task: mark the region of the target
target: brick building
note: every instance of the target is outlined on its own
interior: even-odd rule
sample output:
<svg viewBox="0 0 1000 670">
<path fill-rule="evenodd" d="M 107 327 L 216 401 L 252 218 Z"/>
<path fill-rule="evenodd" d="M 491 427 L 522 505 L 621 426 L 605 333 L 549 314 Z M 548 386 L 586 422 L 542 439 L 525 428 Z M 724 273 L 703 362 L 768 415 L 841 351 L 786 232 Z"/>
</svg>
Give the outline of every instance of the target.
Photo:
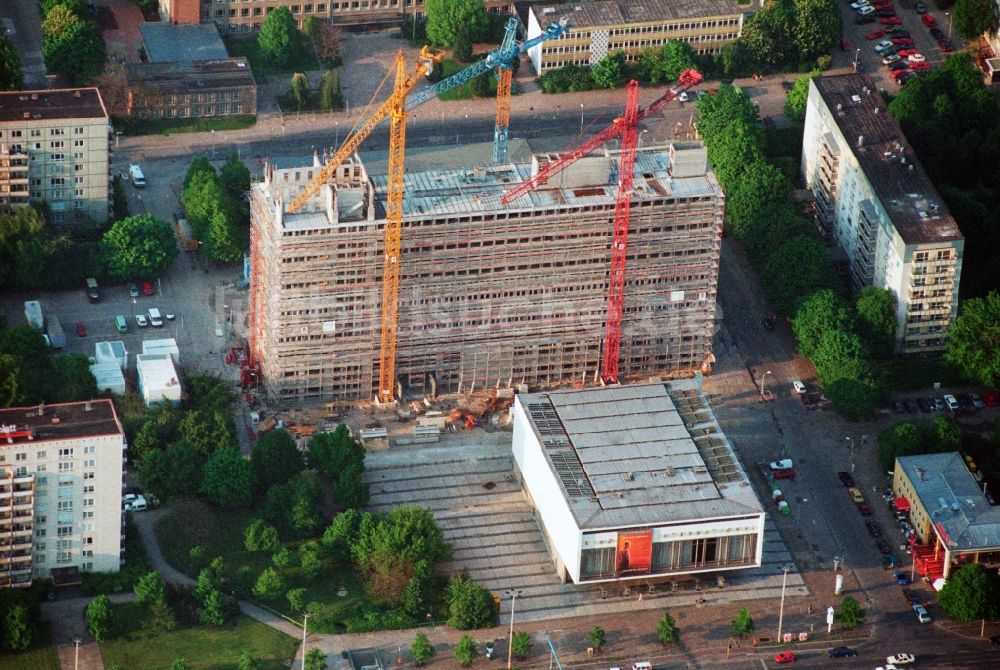
<svg viewBox="0 0 1000 670">
<path fill-rule="evenodd" d="M 219 60 L 202 60 L 183 62 L 130 64 L 125 67 L 129 88 L 127 106 L 128 116 L 144 119 L 180 119 L 213 116 L 256 115 L 256 83 L 245 58 L 230 58 Z"/>
</svg>

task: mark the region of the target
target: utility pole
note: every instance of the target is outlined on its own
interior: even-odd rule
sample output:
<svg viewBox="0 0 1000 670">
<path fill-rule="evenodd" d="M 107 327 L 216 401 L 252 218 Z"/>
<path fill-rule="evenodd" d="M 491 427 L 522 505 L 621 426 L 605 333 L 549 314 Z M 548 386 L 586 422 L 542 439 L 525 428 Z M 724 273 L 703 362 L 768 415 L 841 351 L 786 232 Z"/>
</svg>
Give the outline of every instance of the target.
<svg viewBox="0 0 1000 670">
<path fill-rule="evenodd" d="M 858 72 L 858 68 L 860 52 L 860 48 L 856 49 L 856 54 L 853 63 L 853 70 L 856 74 Z"/>
<path fill-rule="evenodd" d="M 782 638 L 783 614 L 787 577 L 790 567 L 786 564 L 782 566 L 783 574 L 782 588 L 779 612 L 778 633 L 777 637 L 780 644 Z"/>
<path fill-rule="evenodd" d="M 302 670 L 305 670 L 306 666 L 306 654 L 307 624 L 310 613 L 304 613 L 303 617 L 303 630 L 302 653 Z"/>
<path fill-rule="evenodd" d="M 762 378 L 761 386 L 760 391 L 760 395 L 762 400 L 766 400 L 765 389 L 767 377 L 773 373 L 769 369 Z"/>
<path fill-rule="evenodd" d="M 79 650 L 81 641 L 79 638 L 75 638 L 74 641 L 75 647 L 74 666 L 74 670 L 79 670 Z"/>
<path fill-rule="evenodd" d="M 853 438 L 849 436 L 845 438 L 850 444 L 851 454 L 850 452 L 851 461 L 850 466 L 851 464 L 851 473 L 853 474 L 855 471 L 855 467 L 854 448 L 855 444 Z"/>
<path fill-rule="evenodd" d="M 522 592 L 519 590 L 507 590 L 504 595 L 509 595 L 512 597 L 511 608 L 511 615 L 509 632 L 508 649 L 507 670 L 511 670 L 512 666 L 512 643 L 514 631 L 514 619 L 516 598 Z"/>
</svg>

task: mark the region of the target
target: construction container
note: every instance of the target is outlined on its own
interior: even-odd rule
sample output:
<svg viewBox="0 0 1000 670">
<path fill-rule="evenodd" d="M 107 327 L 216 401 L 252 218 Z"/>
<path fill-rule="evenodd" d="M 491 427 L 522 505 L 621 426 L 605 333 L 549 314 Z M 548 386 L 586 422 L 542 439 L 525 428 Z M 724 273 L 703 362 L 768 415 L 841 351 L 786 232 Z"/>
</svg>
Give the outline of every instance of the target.
<svg viewBox="0 0 1000 670">
<path fill-rule="evenodd" d="M 50 344 L 55 349 L 63 349 L 66 345 L 66 338 L 59 320 L 56 316 L 50 316 L 47 323 L 47 332 Z"/>
<path fill-rule="evenodd" d="M 44 330 L 44 316 L 40 302 L 32 300 L 33 301 L 25 301 L 25 316 L 28 324 L 33 327 L 39 330 Z"/>
</svg>

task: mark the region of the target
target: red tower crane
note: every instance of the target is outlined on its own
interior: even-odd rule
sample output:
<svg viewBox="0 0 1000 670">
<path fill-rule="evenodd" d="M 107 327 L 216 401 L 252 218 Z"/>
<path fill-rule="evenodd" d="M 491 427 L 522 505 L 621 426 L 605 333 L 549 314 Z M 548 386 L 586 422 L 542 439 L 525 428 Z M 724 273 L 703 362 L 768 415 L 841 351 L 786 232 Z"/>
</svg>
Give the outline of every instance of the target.
<svg viewBox="0 0 1000 670">
<path fill-rule="evenodd" d="M 615 119 L 610 125 L 565 154 L 541 168 L 533 178 L 522 183 L 502 196 L 501 203 L 507 204 L 545 183 L 553 176 L 580 158 L 588 154 L 610 139 L 620 135 L 622 139 L 619 172 L 608 296 L 608 307 L 605 344 L 601 379 L 606 383 L 617 383 L 621 333 L 629 221 L 633 182 L 638 122 L 653 115 L 683 92 L 700 82 L 703 78 L 697 71 L 690 69 L 681 73 L 676 84 L 644 109 L 638 109 L 638 84 L 633 80 L 627 86 L 626 110 L 623 116 Z"/>
</svg>

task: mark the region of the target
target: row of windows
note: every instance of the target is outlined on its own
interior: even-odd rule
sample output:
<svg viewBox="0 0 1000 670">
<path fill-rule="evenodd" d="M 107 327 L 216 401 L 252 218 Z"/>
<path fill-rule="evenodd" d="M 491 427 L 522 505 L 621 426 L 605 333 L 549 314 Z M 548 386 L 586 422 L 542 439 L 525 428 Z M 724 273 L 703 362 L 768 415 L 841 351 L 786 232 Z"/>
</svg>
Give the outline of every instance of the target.
<svg viewBox="0 0 1000 670">
<path fill-rule="evenodd" d="M 19 129 L 13 129 L 9 131 L 0 131 L 0 139 L 4 139 L 8 137 L 8 132 L 10 138 L 19 138 L 23 137 L 23 130 Z M 54 137 L 65 136 L 67 128 L 49 128 L 49 135 Z M 33 138 L 39 138 L 43 136 L 43 129 L 36 129 L 29 129 L 29 136 Z M 84 134 L 84 127 L 76 127 L 72 130 L 74 135 L 80 135 Z"/>
<path fill-rule="evenodd" d="M 207 105 L 200 107 L 187 107 L 175 108 L 169 107 L 162 110 L 158 109 L 143 109 L 136 112 L 136 116 L 140 118 L 150 118 L 154 119 L 167 118 L 184 118 L 206 116 L 211 116 L 233 114 L 243 114 L 243 109 L 242 105 L 235 103 L 229 105 L 222 104 L 216 105 Z"/>
</svg>

